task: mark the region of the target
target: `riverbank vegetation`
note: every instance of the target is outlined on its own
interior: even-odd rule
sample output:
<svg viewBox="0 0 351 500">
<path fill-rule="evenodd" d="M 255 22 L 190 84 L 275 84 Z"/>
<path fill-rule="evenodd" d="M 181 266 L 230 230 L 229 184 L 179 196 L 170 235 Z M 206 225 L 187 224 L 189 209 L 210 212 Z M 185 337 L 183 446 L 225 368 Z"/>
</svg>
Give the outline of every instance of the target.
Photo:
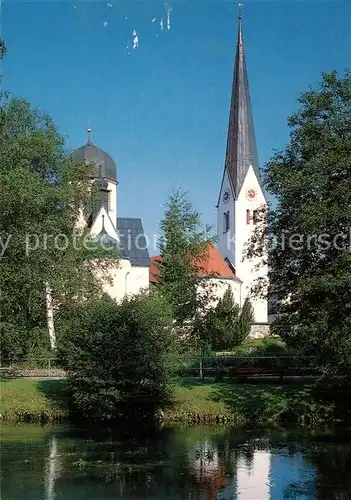
<svg viewBox="0 0 351 500">
<path fill-rule="evenodd" d="M 167 406 L 172 398 L 172 378 L 177 358 L 177 336 L 172 327 L 172 313 L 168 302 L 157 293 L 145 293 L 124 300 L 118 305 L 108 297 L 84 304 L 74 306 L 65 311 L 68 315 L 62 335 L 58 353 L 60 364 L 67 372 L 67 381 L 70 394 L 71 411 L 83 417 L 99 420 L 109 420 L 120 416 L 137 418 L 155 415 L 157 411 Z"/>
<path fill-rule="evenodd" d="M 314 425 L 342 421 L 341 417 L 336 414 L 334 405 L 317 398 L 312 384 L 291 382 L 283 385 L 276 383 L 249 383 L 241 384 L 229 382 L 216 383 L 210 378 L 200 381 L 196 378 L 188 378 L 176 381 L 171 402 L 160 418 L 165 422 L 236 424 L 234 425 L 265 424 L 277 425 L 288 423 L 303 425 Z M 2 420 L 16 422 L 23 421 L 42 422 L 59 421 L 72 419 L 69 409 L 71 405 L 69 383 L 65 380 L 46 380 L 10 379 L 3 382 L 2 392 L 1 413 Z"/>
</svg>

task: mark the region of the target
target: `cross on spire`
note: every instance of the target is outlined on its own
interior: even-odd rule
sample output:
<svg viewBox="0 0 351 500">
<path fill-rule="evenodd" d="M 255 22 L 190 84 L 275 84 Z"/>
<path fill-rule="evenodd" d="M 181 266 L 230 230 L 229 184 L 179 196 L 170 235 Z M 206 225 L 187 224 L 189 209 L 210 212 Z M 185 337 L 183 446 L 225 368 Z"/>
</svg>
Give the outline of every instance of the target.
<svg viewBox="0 0 351 500">
<path fill-rule="evenodd" d="M 87 135 L 87 143 L 88 145 L 92 145 L 91 134 L 92 131 L 91 126 L 91 122 L 90 118 L 88 122 Z"/>
<path fill-rule="evenodd" d="M 239 1 L 238 6 L 238 18 L 240 22 L 242 18 L 242 13 L 243 3 Z"/>
<path fill-rule="evenodd" d="M 87 131 L 87 143 L 88 145 L 92 145 L 91 134 L 91 128 L 88 128 Z"/>
</svg>

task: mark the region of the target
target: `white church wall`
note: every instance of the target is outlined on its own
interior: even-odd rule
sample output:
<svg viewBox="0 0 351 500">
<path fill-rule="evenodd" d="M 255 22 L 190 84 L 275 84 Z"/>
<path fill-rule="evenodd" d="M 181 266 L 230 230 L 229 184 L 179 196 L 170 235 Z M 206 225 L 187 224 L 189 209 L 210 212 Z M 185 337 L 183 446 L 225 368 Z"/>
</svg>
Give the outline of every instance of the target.
<svg viewBox="0 0 351 500">
<path fill-rule="evenodd" d="M 208 293 L 212 300 L 211 299 L 207 307 L 212 308 L 216 307 L 218 302 L 223 296 L 228 287 L 230 287 L 232 291 L 234 300 L 237 304 L 241 305 L 240 301 L 241 299 L 241 282 L 235 279 L 231 279 L 219 278 L 212 277 L 210 278 L 204 278 L 200 279 L 197 288 L 197 294 L 201 295 L 206 296 L 206 290 L 208 290 L 207 294 Z"/>
<path fill-rule="evenodd" d="M 119 241 L 118 234 L 114 225 L 116 222 L 113 223 L 110 217 L 106 211 L 105 208 L 101 208 L 100 211 L 95 219 L 91 228 L 90 233 L 93 237 L 98 236 L 101 231 L 103 227 L 103 219 L 104 221 L 104 226 L 106 231 L 110 236 Z M 103 216 L 104 214 L 104 220 Z"/>
<path fill-rule="evenodd" d="M 131 266 L 130 260 L 122 259 L 115 264 L 114 263 L 105 270 L 98 269 L 97 268 L 95 272 L 98 279 L 102 280 L 102 287 L 103 291 L 107 294 L 114 300 L 118 302 L 122 300 L 125 294 L 126 282 L 126 275 L 130 272 Z"/>
<path fill-rule="evenodd" d="M 235 264 L 236 275 L 243 281 L 242 292 L 242 303 L 250 294 L 251 288 L 256 279 L 260 277 L 267 277 L 268 273 L 268 265 L 261 266 L 256 270 L 256 266 L 261 260 L 260 258 L 252 259 L 243 259 L 245 246 L 253 232 L 255 228 L 254 222 L 252 218 L 254 210 L 258 210 L 266 201 L 259 182 L 253 168 L 250 166 L 237 200 L 235 210 L 235 231 L 236 235 L 235 240 Z M 268 319 L 268 300 L 264 299 L 250 298 L 253 305 L 256 323 L 267 323 Z M 248 189 L 254 189 L 256 194 L 255 198 L 251 202 L 247 196 Z M 247 210 L 250 210 L 251 219 L 249 225 L 247 222 Z"/>
<path fill-rule="evenodd" d="M 131 266 L 130 273 L 127 277 L 127 284 L 126 295 L 134 295 L 145 289 L 149 288 L 149 267 L 135 266 Z"/>
<path fill-rule="evenodd" d="M 120 259 L 116 265 L 112 265 L 104 271 L 97 269 L 96 272 L 97 277 L 102 280 L 102 290 L 114 300 L 119 302 L 127 295 L 131 296 L 137 294 L 142 290 L 148 288 L 149 282 L 149 268 L 147 267 L 132 266 L 130 261 L 127 259 Z"/>
<path fill-rule="evenodd" d="M 234 222 L 235 223 L 234 213 L 235 207 L 233 200 L 234 200 L 232 191 L 227 172 L 227 170 L 225 170 L 221 189 L 217 213 L 217 228 L 218 242 L 217 247 L 223 258 L 228 258 L 234 266 L 234 253 L 235 249 L 233 240 L 235 232 Z M 229 212 L 229 231 L 224 233 L 224 213 Z M 227 203 L 224 202 L 223 195 L 226 191 L 230 193 L 230 197 Z"/>
<path fill-rule="evenodd" d="M 116 228 L 117 212 L 117 183 L 109 180 L 108 183 L 108 190 L 110 191 L 109 200 L 109 215 Z"/>
</svg>

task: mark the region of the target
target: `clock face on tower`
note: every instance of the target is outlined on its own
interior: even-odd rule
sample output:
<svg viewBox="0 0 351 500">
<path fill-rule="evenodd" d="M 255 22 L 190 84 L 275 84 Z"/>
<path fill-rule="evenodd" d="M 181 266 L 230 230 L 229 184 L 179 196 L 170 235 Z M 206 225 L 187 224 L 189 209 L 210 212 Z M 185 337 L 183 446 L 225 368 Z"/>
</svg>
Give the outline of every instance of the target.
<svg viewBox="0 0 351 500">
<path fill-rule="evenodd" d="M 222 198 L 224 203 L 228 203 L 230 199 L 231 193 L 230 195 L 230 190 L 228 189 L 226 189 L 223 194 Z"/>
<path fill-rule="evenodd" d="M 246 194 L 246 198 L 250 201 L 254 201 L 256 198 L 256 193 L 255 189 L 251 188 L 249 188 L 248 190 L 247 188 Z"/>
</svg>

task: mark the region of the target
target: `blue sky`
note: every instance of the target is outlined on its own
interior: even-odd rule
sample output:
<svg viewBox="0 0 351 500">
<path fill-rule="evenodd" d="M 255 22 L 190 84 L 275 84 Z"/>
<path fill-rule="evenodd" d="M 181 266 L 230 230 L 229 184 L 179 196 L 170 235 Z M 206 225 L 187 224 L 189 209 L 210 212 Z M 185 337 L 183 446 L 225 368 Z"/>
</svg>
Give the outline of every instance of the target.
<svg viewBox="0 0 351 500">
<path fill-rule="evenodd" d="M 29 99 L 32 104 L 50 113 L 66 138 L 69 149 L 86 143 L 86 128 L 91 120 L 93 142 L 110 153 L 117 162 L 119 182 L 118 212 L 120 216 L 142 217 L 147 234 L 156 232 L 166 199 L 173 189 L 179 187 L 188 192 L 195 207 L 201 212 L 203 223 L 216 223 L 216 205 L 223 168 L 237 30 L 237 4 L 233 1 L 169 1 L 172 6 L 171 30 L 161 31 L 160 20 L 165 14 L 164 1 L 47 1 L 43 2 L 3 0 L 1 31 L 8 48 L 8 54 L 2 68 L 5 89 Z M 351 1 L 253 1 L 247 0 L 243 8 L 244 38 L 260 163 L 265 164 L 274 149 L 282 149 L 290 137 L 285 118 L 296 108 L 296 96 L 320 81 L 321 72 L 335 69 L 342 71 L 351 65 Z M 130 49 L 133 29 L 139 35 L 139 48 L 134 51 Z"/>
</svg>

